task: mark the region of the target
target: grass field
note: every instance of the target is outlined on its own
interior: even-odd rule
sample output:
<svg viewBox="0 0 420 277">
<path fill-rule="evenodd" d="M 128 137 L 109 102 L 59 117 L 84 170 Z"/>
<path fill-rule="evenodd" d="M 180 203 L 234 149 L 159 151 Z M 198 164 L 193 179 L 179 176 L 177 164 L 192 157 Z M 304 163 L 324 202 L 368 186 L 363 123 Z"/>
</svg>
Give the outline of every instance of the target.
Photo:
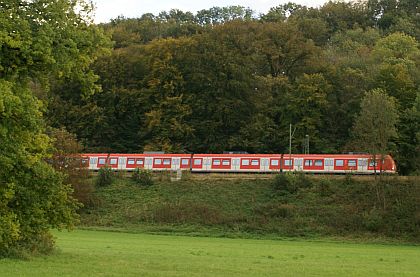
<svg viewBox="0 0 420 277">
<path fill-rule="evenodd" d="M 33 258 L 29 261 L 4 259 L 0 261 L 0 276 L 6 276 L 303 276 L 420 276 L 420 246 L 403 246 L 310 241 L 296 240 L 292 241 L 214 238 L 151 235 L 79 230 L 74 232 L 53 232 L 57 237 L 58 251 L 51 256 Z"/>
</svg>

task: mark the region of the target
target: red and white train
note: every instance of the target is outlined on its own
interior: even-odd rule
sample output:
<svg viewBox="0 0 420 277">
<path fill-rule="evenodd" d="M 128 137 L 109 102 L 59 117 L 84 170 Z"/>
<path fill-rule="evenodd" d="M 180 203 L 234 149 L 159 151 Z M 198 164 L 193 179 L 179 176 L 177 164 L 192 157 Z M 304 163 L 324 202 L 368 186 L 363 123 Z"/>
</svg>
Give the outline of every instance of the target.
<svg viewBox="0 0 420 277">
<path fill-rule="evenodd" d="M 339 174 L 345 173 L 366 174 L 372 174 L 380 172 L 393 174 L 396 173 L 396 166 L 394 161 L 391 156 L 387 155 L 381 160 L 378 155 L 375 162 L 372 156 L 367 154 L 254 154 L 175 154 L 147 153 L 145 154 L 83 154 L 83 158 L 87 161 L 89 170 L 97 170 L 102 167 L 107 166 L 115 170 L 131 171 L 137 168 L 147 169 L 155 171 L 174 170 L 185 170 L 193 172 L 256 173 L 271 173 L 283 171 L 298 171 L 314 173 Z"/>
</svg>

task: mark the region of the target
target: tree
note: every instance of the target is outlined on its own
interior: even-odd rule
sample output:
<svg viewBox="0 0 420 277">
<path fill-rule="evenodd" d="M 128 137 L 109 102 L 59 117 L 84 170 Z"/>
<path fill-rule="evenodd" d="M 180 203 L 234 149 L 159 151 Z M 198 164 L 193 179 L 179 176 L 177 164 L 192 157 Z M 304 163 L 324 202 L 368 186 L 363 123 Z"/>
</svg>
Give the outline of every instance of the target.
<svg viewBox="0 0 420 277">
<path fill-rule="evenodd" d="M 376 155 L 381 155 L 381 159 L 390 150 L 389 146 L 391 139 L 397 136 L 396 124 L 398 120 L 398 115 L 394 98 L 390 97 L 382 89 L 375 89 L 366 93 L 366 94 L 361 103 L 361 110 L 353 125 L 353 135 L 355 140 L 355 144 L 358 145 L 359 150 L 366 151 L 372 155 L 374 161 L 376 161 Z"/>
<path fill-rule="evenodd" d="M 81 154 L 83 148 L 77 140 L 74 134 L 69 133 L 66 129 L 51 129 L 47 130 L 49 135 L 52 139 L 52 143 L 54 148 L 54 153 L 48 160 L 49 162 L 56 171 L 63 173 L 64 181 L 67 184 L 71 185 L 73 191 L 72 196 L 85 206 L 92 204 L 92 200 L 93 184 L 87 181 L 89 174 L 88 169 L 89 161 L 83 158 Z"/>
<path fill-rule="evenodd" d="M 399 136 L 396 142 L 398 146 L 397 154 L 397 158 L 399 162 L 399 172 L 404 175 L 411 174 L 420 175 L 420 93 L 418 91 L 416 101 L 412 108 L 406 110 L 402 113 L 400 121 L 398 125 Z"/>
<path fill-rule="evenodd" d="M 230 21 L 237 20 L 252 20 L 252 16 L 253 12 L 251 9 L 240 6 L 230 6 L 226 7 L 213 7 L 209 9 L 205 10 L 201 10 L 197 12 L 196 17 L 197 22 L 202 25 L 214 25 L 226 23 Z"/>
<path fill-rule="evenodd" d="M 401 110 L 411 107 L 415 101 L 417 88 L 420 84 L 418 77 L 420 68 L 420 52 L 419 45 L 415 38 L 401 33 L 395 33 L 379 40 L 373 49 L 372 56 L 375 61 L 374 68 L 371 70 L 374 75 L 377 84 L 397 100 Z"/>
<path fill-rule="evenodd" d="M 103 46 L 101 42 L 102 32 L 93 25 L 89 14 L 92 8 L 91 3 L 81 0 L 47 0 L 41 1 L 5 0 L 0 2 L 0 81 L 0 257 L 25 252 L 49 252 L 53 246 L 53 239 L 49 232 L 50 228 L 71 228 L 77 221 L 77 213 L 78 203 L 71 197 L 71 188 L 64 183 L 62 174 L 58 173 L 46 162 L 51 154 L 51 141 L 45 133 L 45 124 L 43 117 L 44 105 L 36 96 L 45 97 L 52 81 L 77 76 L 84 84 L 79 91 L 86 98 L 96 89 L 95 80 L 89 66 Z"/>
<path fill-rule="evenodd" d="M 148 144 L 144 147 L 148 150 L 162 150 L 170 152 L 177 152 L 185 150 L 185 146 L 192 131 L 191 127 L 186 120 L 187 116 L 191 114 L 191 108 L 186 102 L 184 95 L 185 89 L 185 82 L 182 74 L 178 68 L 180 62 L 194 43 L 195 42 L 187 37 L 182 39 L 167 39 L 155 41 L 147 46 L 146 50 L 149 55 L 149 62 L 150 74 L 146 76 L 147 88 L 143 92 L 147 94 L 149 99 L 149 109 L 146 113 L 145 126 L 143 137 Z"/>
<path fill-rule="evenodd" d="M 325 129 L 325 121 L 333 120 L 331 119 L 325 120 L 325 114 L 329 105 L 327 98 L 332 89 L 331 85 L 327 82 L 322 74 L 305 74 L 298 79 L 292 92 L 290 92 L 288 109 L 290 114 L 293 116 L 292 121 L 297 128 L 296 138 L 304 139 L 306 135 L 309 135 L 311 140 L 311 149 L 316 153 L 325 151 L 328 147 L 329 144 L 325 142 L 327 136 L 323 135 L 321 131 Z"/>
</svg>

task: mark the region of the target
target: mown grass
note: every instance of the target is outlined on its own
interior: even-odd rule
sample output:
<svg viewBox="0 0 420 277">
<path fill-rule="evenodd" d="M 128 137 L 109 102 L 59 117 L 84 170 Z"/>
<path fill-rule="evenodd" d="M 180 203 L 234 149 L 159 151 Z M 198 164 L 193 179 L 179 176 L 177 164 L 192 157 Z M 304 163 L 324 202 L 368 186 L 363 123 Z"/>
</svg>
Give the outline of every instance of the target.
<svg viewBox="0 0 420 277">
<path fill-rule="evenodd" d="M 190 177 L 178 182 L 170 182 L 165 176 L 155 177 L 155 185 L 148 187 L 141 187 L 128 178 L 117 178 L 111 186 L 97 188 L 94 194 L 95 202 L 82 210 L 82 227 L 98 229 L 111 228 L 133 232 L 172 233 L 209 236 L 242 237 L 276 237 L 280 236 L 311 237 L 340 236 L 374 240 L 378 238 L 412 242 L 420 242 L 420 186 L 413 181 L 401 181 L 392 178 L 379 184 L 371 181 L 356 181 L 350 178 L 308 178 L 304 176 L 298 176 L 287 183 L 282 180 L 254 178 L 250 175 L 247 179 L 201 178 Z"/>
<path fill-rule="evenodd" d="M 418 262 L 420 258 L 420 248 L 415 246 L 402 246 L 327 242 L 298 240 L 292 241 L 214 238 L 152 235 L 79 230 L 74 232 L 54 232 L 59 250 L 51 256 L 35 257 L 28 261 L 8 259 L 0 260 L 0 276 L 7 276 L 303 276 L 420 276 L 420 269 Z"/>
</svg>

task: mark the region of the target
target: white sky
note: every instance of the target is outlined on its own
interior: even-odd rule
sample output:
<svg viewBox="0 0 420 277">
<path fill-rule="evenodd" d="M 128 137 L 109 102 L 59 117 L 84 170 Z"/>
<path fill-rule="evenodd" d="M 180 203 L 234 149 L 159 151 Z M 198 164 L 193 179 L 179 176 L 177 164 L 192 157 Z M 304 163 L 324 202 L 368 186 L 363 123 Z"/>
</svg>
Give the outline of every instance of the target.
<svg viewBox="0 0 420 277">
<path fill-rule="evenodd" d="M 319 6 L 328 1 L 326 0 L 243 0 L 177 0 L 171 1 L 169 0 L 93 0 L 96 6 L 95 17 L 95 23 L 101 23 L 108 22 L 110 19 L 115 18 L 120 15 L 127 17 L 139 17 L 145 13 L 152 13 L 156 15 L 162 11 L 168 11 L 171 9 L 179 9 L 183 11 L 189 11 L 194 13 L 199 10 L 206 9 L 217 6 L 221 7 L 237 5 L 248 7 L 257 12 L 257 14 L 261 13 L 265 13 L 271 8 L 287 2 L 292 2 L 303 5 L 312 7 Z"/>
</svg>

